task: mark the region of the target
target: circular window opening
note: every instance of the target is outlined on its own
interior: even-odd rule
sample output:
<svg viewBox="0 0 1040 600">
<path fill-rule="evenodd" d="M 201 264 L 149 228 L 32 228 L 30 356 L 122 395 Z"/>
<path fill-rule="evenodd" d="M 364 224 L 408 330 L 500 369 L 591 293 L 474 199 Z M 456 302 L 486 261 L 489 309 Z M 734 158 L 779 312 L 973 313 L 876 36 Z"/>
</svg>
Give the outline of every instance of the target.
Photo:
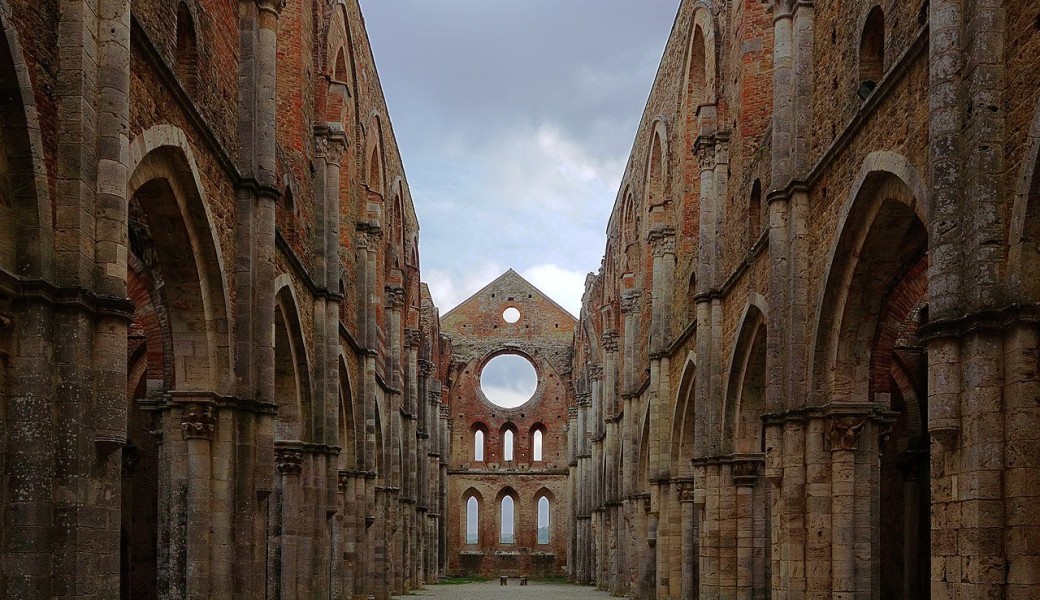
<svg viewBox="0 0 1040 600">
<path fill-rule="evenodd" d="M 519 320 L 521 315 L 519 310 L 514 307 L 509 307 L 503 312 L 502 317 L 506 322 L 511 324 L 515 323 Z"/>
<path fill-rule="evenodd" d="M 536 390 L 538 381 L 537 373 L 529 360 L 517 354 L 502 354 L 489 361 L 482 370 L 480 376 L 481 390 L 491 403 L 502 408 L 514 408 L 522 405 L 530 400 Z"/>
</svg>

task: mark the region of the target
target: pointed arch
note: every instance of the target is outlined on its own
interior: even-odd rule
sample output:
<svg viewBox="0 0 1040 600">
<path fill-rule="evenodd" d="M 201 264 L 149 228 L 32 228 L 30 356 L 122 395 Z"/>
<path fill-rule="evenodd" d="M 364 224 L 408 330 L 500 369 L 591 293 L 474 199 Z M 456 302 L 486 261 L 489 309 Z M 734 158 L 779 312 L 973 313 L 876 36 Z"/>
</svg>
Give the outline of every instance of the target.
<svg viewBox="0 0 1040 600">
<path fill-rule="evenodd" d="M 194 156 L 183 132 L 176 127 L 166 125 L 154 127 L 142 133 L 130 145 L 128 194 L 131 204 L 130 215 L 139 214 L 139 219 L 131 218 L 130 228 L 131 242 L 148 240 L 138 252 L 153 253 L 167 298 L 176 299 L 176 310 L 169 310 L 169 324 L 174 350 L 174 383 L 177 391 L 207 391 L 225 395 L 230 394 L 232 368 L 229 319 L 230 310 L 221 248 Z M 128 268 L 124 260 L 121 269 Z"/>
<path fill-rule="evenodd" d="M 7 12 L 0 12 L 0 26 L 3 34 L 0 38 L 0 145 L 0 227 L 0 269 L 19 276 L 49 277 L 52 267 L 50 259 L 53 249 L 52 224 L 52 205 L 40 127 L 31 79 L 22 52 L 17 32 L 8 19 Z"/>
<path fill-rule="evenodd" d="M 666 223 L 670 201 L 667 194 L 669 178 L 669 167 L 668 163 L 669 149 L 669 142 L 667 126 L 664 117 L 659 117 L 654 121 L 652 137 L 645 175 L 645 203 L 646 210 L 655 224 Z"/>
<path fill-rule="evenodd" d="M 725 398 L 723 437 L 723 453 L 751 454 L 762 452 L 762 429 L 761 418 L 765 411 L 765 401 L 766 317 L 765 300 L 756 293 L 745 309 L 730 361 L 730 371 Z"/>
<path fill-rule="evenodd" d="M 199 80 L 198 65 L 199 61 L 198 44 L 194 15 L 186 0 L 178 3 L 176 17 L 176 60 L 177 74 L 185 90 L 192 94 L 197 91 Z"/>
<path fill-rule="evenodd" d="M 379 115 L 373 113 L 367 133 L 368 141 L 366 146 L 365 165 L 365 182 L 369 190 L 378 195 L 382 196 L 386 187 L 382 124 Z"/>
<path fill-rule="evenodd" d="M 519 501 L 519 496 L 515 489 L 510 486 L 503 487 L 496 497 L 496 503 L 498 508 L 499 518 L 499 531 L 498 544 L 513 544 L 517 543 L 516 529 L 517 515 L 521 507 Z"/>
<path fill-rule="evenodd" d="M 358 429 L 357 409 L 350 381 L 350 375 L 345 356 L 341 350 L 338 362 L 339 380 L 339 421 L 341 453 L 340 458 L 340 469 L 359 469 L 361 449 L 358 442 L 362 437 Z"/>
<path fill-rule="evenodd" d="M 1015 299 L 1028 302 L 1040 301 L 1040 277 L 1035 276 L 1040 270 L 1040 99 L 1038 99 L 1034 113 L 1032 124 L 1025 143 L 1025 150 L 1019 174 L 1012 212 L 1008 244 L 1009 252 L 1007 274 L 1009 290 Z"/>
<path fill-rule="evenodd" d="M 670 448 L 671 454 L 672 472 L 681 476 L 692 473 L 692 465 L 690 460 L 695 457 L 695 440 L 696 406 L 695 385 L 697 373 L 696 353 L 690 352 L 686 358 L 679 384 L 672 420 L 672 431 Z"/>
<path fill-rule="evenodd" d="M 274 319 L 275 337 L 275 396 L 279 404 L 276 422 L 276 441 L 310 441 L 314 439 L 310 408 L 311 392 L 309 363 L 303 338 L 296 295 L 287 277 L 284 273 L 275 280 L 276 302 Z"/>
<path fill-rule="evenodd" d="M 715 105 L 717 94 L 716 28 L 710 6 L 701 0 L 696 3 L 690 28 L 689 43 L 686 54 L 686 78 L 683 90 L 683 109 L 687 116 L 687 131 L 694 132 L 700 129 L 698 118 L 701 112 L 701 106 Z"/>
<path fill-rule="evenodd" d="M 838 231 L 829 253 L 827 275 L 817 312 L 819 316 L 811 349 L 813 394 L 815 403 L 847 400 L 868 401 L 871 360 L 870 353 L 887 287 L 910 265 L 915 264 L 927 251 L 925 187 L 914 169 L 902 156 L 889 152 L 875 152 L 868 156 L 840 213 Z"/>
<path fill-rule="evenodd" d="M 867 94 L 875 88 L 885 73 L 885 16 L 884 11 L 880 5 L 874 5 L 865 14 L 861 21 L 858 58 L 859 78 L 858 84 L 865 87 L 863 91 Z M 861 96 L 864 100 L 867 96 L 861 92 Z"/>
</svg>

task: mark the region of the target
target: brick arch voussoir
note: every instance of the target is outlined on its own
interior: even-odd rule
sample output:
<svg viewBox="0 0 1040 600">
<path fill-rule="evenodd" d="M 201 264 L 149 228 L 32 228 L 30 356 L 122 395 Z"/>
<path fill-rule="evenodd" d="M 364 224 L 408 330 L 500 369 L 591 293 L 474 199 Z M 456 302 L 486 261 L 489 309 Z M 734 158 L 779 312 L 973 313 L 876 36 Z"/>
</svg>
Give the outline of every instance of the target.
<svg viewBox="0 0 1040 600">
<path fill-rule="evenodd" d="M 906 335 L 916 333 L 916 322 L 908 322 L 915 310 L 920 309 L 923 303 L 927 301 L 928 287 L 928 260 L 927 255 L 909 267 L 906 273 L 902 274 L 890 293 L 883 302 L 871 354 L 871 398 L 877 393 L 889 393 L 889 378 L 897 342 Z"/>
</svg>

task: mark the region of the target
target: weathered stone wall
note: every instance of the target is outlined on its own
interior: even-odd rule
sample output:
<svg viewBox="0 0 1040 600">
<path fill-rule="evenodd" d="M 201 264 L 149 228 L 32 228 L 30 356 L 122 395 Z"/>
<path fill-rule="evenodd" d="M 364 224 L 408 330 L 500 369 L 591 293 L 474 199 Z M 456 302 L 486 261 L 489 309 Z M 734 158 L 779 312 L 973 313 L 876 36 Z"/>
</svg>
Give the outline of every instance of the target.
<svg viewBox="0 0 1040 600">
<path fill-rule="evenodd" d="M 1036 495 L 1037 455 L 1022 449 L 1035 435 L 1014 424 L 1037 413 L 1022 395 L 1033 393 L 1037 377 L 1022 362 L 1039 347 L 1030 315 L 1040 290 L 1020 269 L 1036 262 L 1038 121 L 1036 1 L 996 6 L 933 0 L 929 2 L 804 3 L 682 3 L 645 111 L 610 222 L 602 269 L 589 279 L 575 348 L 574 387 L 592 392 L 590 408 L 571 415 L 572 446 L 604 469 L 577 462 L 570 469 L 574 510 L 569 568 L 574 579 L 637 598 L 745 597 L 902 598 L 996 595 L 1027 598 L 1039 589 L 1033 522 L 1019 507 Z M 1009 487 L 996 483 L 1007 476 L 1021 482 Z"/>
<path fill-rule="evenodd" d="M 0 536 L 3 540 L 0 597 L 390 597 L 434 580 L 446 570 L 444 507 L 448 419 L 441 406 L 440 334 L 436 309 L 419 278 L 416 219 L 357 1 L 313 3 L 185 1 L 15 2 L 0 2 L 0 86 L 3 92 L 0 276 Z"/>
</svg>

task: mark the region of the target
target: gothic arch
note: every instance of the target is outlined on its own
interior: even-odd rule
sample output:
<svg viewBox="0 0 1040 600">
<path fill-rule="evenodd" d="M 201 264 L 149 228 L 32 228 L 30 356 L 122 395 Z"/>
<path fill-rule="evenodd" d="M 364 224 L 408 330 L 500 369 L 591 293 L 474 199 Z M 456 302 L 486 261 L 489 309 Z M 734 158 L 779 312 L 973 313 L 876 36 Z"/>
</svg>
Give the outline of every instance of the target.
<svg viewBox="0 0 1040 600">
<path fill-rule="evenodd" d="M 767 324 L 767 315 L 764 298 L 755 293 L 744 311 L 730 360 L 730 370 L 726 388 L 722 447 L 725 454 L 752 454 L 762 452 L 761 417 L 765 411 L 765 367 Z"/>
<path fill-rule="evenodd" d="M 361 469 L 360 459 L 363 447 L 358 443 L 363 437 L 358 429 L 357 411 L 352 387 L 350 381 L 350 374 L 345 357 L 341 350 L 338 362 L 339 380 L 339 421 L 341 454 L 340 455 L 340 469 Z"/>
<path fill-rule="evenodd" d="M 386 188 L 386 177 L 381 118 L 376 112 L 370 118 L 370 124 L 367 130 L 367 142 L 366 147 L 364 180 L 370 192 L 382 197 Z"/>
<path fill-rule="evenodd" d="M 680 476 L 692 474 L 692 465 L 689 461 L 695 457 L 695 419 L 696 407 L 695 384 L 697 373 L 696 353 L 690 352 L 686 358 L 678 389 L 672 421 L 671 454 L 672 472 Z"/>
<path fill-rule="evenodd" d="M 667 216 L 670 203 L 668 196 L 669 172 L 669 140 L 667 126 L 664 117 L 658 117 L 654 123 L 650 149 L 645 174 L 645 184 L 644 191 L 646 196 L 645 203 L 646 210 L 657 223 L 663 219 L 658 213 L 663 213 Z"/>
<path fill-rule="evenodd" d="M 1025 149 L 1014 199 L 1008 244 L 1009 250 L 1007 284 L 1013 298 L 1026 302 L 1040 301 L 1040 279 L 1035 275 L 1040 266 L 1040 99 L 1038 99 L 1032 123 L 1025 145 Z"/>
<path fill-rule="evenodd" d="M 839 226 L 828 256 L 827 274 L 817 312 L 818 320 L 811 350 L 812 393 L 817 404 L 834 401 L 868 401 L 871 362 L 868 350 L 872 344 L 886 288 L 892 283 L 893 275 L 902 272 L 908 263 L 918 260 L 927 250 L 925 187 L 920 177 L 903 157 L 889 152 L 877 152 L 868 156 L 839 215 Z"/>
<path fill-rule="evenodd" d="M 149 251 L 154 251 L 167 297 L 177 299 L 177 310 L 168 311 L 173 342 L 174 382 L 177 391 L 204 391 L 229 395 L 231 384 L 230 310 L 221 248 L 194 156 L 183 132 L 174 126 L 164 125 L 154 127 L 142 133 L 130 144 L 128 194 L 131 204 L 136 204 L 143 216 L 138 233 L 150 238 Z M 124 257 L 121 269 L 127 268 Z"/>
<path fill-rule="evenodd" d="M 8 19 L 10 9 L 4 4 L 0 17 L 3 34 L 0 38 L 0 150 L 0 219 L 0 269 L 20 276 L 47 277 L 53 268 L 48 258 L 52 252 L 52 206 L 46 165 L 43 159 L 43 144 L 31 80 L 21 49 L 17 32 Z M 3 196 L 10 197 L 5 204 Z"/>
<path fill-rule="evenodd" d="M 705 1 L 701 0 L 694 5 L 692 22 L 690 26 L 689 44 L 686 54 L 686 77 L 683 89 L 683 105 L 689 118 L 695 119 L 700 106 L 716 103 L 717 91 L 716 29 L 710 6 Z"/>
<path fill-rule="evenodd" d="M 287 276 L 283 274 L 275 280 L 276 302 L 274 319 L 275 339 L 275 394 L 278 405 L 275 436 L 276 441 L 314 441 L 310 406 L 311 392 L 309 363 L 303 338 L 296 295 Z"/>
</svg>

